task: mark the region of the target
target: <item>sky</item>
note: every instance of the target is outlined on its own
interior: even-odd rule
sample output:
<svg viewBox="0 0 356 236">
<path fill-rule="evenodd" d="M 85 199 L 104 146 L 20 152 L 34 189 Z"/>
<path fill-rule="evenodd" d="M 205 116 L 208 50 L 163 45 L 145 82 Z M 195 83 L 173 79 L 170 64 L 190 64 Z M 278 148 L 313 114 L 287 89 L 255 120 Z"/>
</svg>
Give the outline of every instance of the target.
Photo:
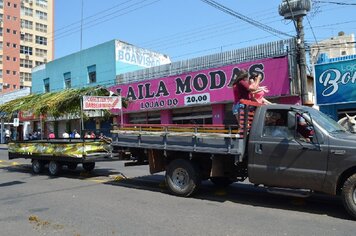
<svg viewBox="0 0 356 236">
<path fill-rule="evenodd" d="M 283 35 L 273 35 L 217 9 L 199 0 L 55 0 L 55 59 L 80 51 L 111 40 L 116 39 L 147 49 L 167 55 L 174 61 L 178 61 L 235 49 L 256 45 L 262 43 L 289 38 Z M 323 40 L 337 35 L 339 31 L 343 31 L 347 34 L 356 33 L 356 0 L 342 0 L 314 1 L 313 8 L 304 19 L 305 35 L 306 43 L 313 44 L 317 40 Z M 278 12 L 278 7 L 282 0 L 214 0 L 217 2 L 237 12 L 280 31 L 295 36 L 296 32 L 292 21 L 283 19 Z M 348 5 L 331 4 L 332 2 L 354 4 Z"/>
</svg>

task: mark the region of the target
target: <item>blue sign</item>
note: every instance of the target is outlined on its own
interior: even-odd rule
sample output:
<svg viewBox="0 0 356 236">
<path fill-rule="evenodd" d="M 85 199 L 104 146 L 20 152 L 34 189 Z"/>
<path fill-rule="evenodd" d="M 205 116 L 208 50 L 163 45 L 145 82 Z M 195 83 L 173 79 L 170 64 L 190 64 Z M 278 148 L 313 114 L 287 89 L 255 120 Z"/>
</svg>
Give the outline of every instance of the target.
<svg viewBox="0 0 356 236">
<path fill-rule="evenodd" d="M 356 102 L 356 59 L 350 60 L 325 64 L 315 65 L 315 80 L 316 102 L 318 105 L 335 104 Z"/>
</svg>

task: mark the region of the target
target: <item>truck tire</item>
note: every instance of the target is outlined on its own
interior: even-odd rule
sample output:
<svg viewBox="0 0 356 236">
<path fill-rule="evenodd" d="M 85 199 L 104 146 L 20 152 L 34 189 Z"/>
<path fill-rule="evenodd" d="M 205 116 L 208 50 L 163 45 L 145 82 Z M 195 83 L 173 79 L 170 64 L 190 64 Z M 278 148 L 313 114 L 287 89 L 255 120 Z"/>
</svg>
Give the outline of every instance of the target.
<svg viewBox="0 0 356 236">
<path fill-rule="evenodd" d="M 83 163 L 82 165 L 84 169 L 85 170 L 89 172 L 93 170 L 95 167 L 95 162 L 86 162 L 88 163 Z"/>
<path fill-rule="evenodd" d="M 226 187 L 232 184 L 234 181 L 233 182 L 230 178 L 226 177 L 211 177 L 210 180 L 215 185 L 219 187 Z"/>
<path fill-rule="evenodd" d="M 67 166 L 69 170 L 75 170 L 77 168 L 78 164 L 76 163 L 68 163 Z"/>
<path fill-rule="evenodd" d="M 32 170 L 34 174 L 38 174 L 42 172 L 44 168 L 44 162 L 39 160 L 33 159 L 32 160 Z"/>
<path fill-rule="evenodd" d="M 50 161 L 48 165 L 48 168 L 50 175 L 55 176 L 59 174 L 62 168 L 62 167 L 61 163 L 60 163 L 56 161 Z"/>
<path fill-rule="evenodd" d="M 356 174 L 354 174 L 348 178 L 344 183 L 342 190 L 342 197 L 343 203 L 345 208 L 351 216 L 355 219 L 356 219 Z"/>
<path fill-rule="evenodd" d="M 168 187 L 171 193 L 175 195 L 180 196 L 187 197 L 193 194 L 198 188 L 200 184 L 201 180 L 200 181 L 199 171 L 194 166 L 191 162 L 183 159 L 176 159 L 169 164 L 166 172 L 165 179 Z"/>
</svg>

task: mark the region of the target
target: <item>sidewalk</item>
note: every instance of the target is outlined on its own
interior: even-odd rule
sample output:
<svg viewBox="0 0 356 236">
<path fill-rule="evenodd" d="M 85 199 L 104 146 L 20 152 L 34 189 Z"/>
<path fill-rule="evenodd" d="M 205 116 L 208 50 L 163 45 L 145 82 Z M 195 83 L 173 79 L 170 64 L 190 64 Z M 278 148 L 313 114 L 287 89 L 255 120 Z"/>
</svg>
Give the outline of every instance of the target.
<svg viewBox="0 0 356 236">
<path fill-rule="evenodd" d="M 0 144 L 0 150 L 7 150 L 8 148 L 7 144 Z"/>
</svg>

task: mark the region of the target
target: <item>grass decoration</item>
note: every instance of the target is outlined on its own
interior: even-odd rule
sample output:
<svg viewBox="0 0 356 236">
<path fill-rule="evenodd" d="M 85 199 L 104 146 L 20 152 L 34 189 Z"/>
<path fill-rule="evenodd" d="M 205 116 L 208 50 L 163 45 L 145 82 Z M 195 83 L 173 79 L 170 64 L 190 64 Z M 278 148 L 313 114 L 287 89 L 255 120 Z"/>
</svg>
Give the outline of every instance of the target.
<svg viewBox="0 0 356 236">
<path fill-rule="evenodd" d="M 50 92 L 42 94 L 30 94 L 30 95 L 15 99 L 4 104 L 0 105 L 0 113 L 5 114 L 7 118 L 12 119 L 14 114 L 16 114 L 20 111 L 28 111 L 32 113 L 38 117 L 41 115 L 49 115 L 56 118 L 68 114 L 80 115 L 81 109 L 81 100 L 83 96 L 109 96 L 109 92 L 106 88 L 99 86 L 96 87 L 89 87 L 77 89 L 66 89 L 59 92 Z M 123 107 L 127 108 L 128 101 L 127 99 L 123 98 Z M 105 116 L 109 116 L 111 112 L 104 110 Z"/>
</svg>

